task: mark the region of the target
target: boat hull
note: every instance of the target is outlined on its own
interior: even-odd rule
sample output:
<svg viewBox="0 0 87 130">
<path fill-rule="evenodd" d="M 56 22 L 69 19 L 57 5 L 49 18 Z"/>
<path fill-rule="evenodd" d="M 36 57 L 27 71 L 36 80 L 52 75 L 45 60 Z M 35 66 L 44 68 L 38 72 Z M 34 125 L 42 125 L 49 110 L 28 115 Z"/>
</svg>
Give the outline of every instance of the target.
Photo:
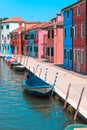
<svg viewBox="0 0 87 130">
<path fill-rule="evenodd" d="M 31 94 L 37 96 L 43 97 L 50 96 L 52 91 L 52 89 L 50 88 L 41 88 L 43 89 L 39 88 L 41 89 L 36 89 L 24 88 L 24 91 L 28 91 L 30 95 Z"/>
<path fill-rule="evenodd" d="M 45 97 L 46 96 L 50 96 L 50 95 L 52 92 L 52 87 L 49 86 L 51 85 L 39 86 L 32 86 L 28 84 L 27 86 L 26 81 L 25 79 L 22 84 L 23 84 L 23 87 L 24 91 L 28 91 L 30 95 L 31 94 L 37 96 Z"/>
<path fill-rule="evenodd" d="M 13 66 L 13 69 L 17 71 L 25 71 L 26 68 L 23 66 L 19 65 L 17 66 Z"/>
</svg>

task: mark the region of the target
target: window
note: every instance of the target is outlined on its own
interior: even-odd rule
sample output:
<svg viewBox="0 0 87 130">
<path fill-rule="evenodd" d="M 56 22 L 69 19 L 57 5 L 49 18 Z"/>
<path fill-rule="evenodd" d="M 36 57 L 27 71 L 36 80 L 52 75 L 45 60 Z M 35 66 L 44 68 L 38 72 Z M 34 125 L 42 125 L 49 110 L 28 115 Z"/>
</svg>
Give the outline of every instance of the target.
<svg viewBox="0 0 87 130">
<path fill-rule="evenodd" d="M 47 54 L 49 57 L 50 53 L 50 48 L 48 46 L 47 50 Z"/>
<path fill-rule="evenodd" d="M 10 38 L 13 39 L 13 35 L 11 34 L 10 33 Z"/>
<path fill-rule="evenodd" d="M 67 11 L 67 18 L 71 17 L 69 15 L 69 11 Z"/>
<path fill-rule="evenodd" d="M 9 25 L 6 25 L 6 29 L 9 29 Z"/>
<path fill-rule="evenodd" d="M 80 16 L 80 7 L 77 7 L 77 16 Z"/>
<path fill-rule="evenodd" d="M 34 52 L 38 52 L 38 46 L 34 46 Z"/>
<path fill-rule="evenodd" d="M 30 37 L 30 39 L 34 39 L 34 34 L 31 34 Z"/>
<path fill-rule="evenodd" d="M 76 38 L 76 26 L 73 27 L 74 38 Z"/>
<path fill-rule="evenodd" d="M 66 49 L 64 49 L 64 60 L 66 57 Z"/>
<path fill-rule="evenodd" d="M 70 37 L 72 37 L 72 27 L 70 27 Z"/>
<path fill-rule="evenodd" d="M 81 53 L 81 63 L 84 63 L 84 50 L 82 50 Z"/>
<path fill-rule="evenodd" d="M 76 63 L 77 59 L 77 50 L 74 50 L 74 60 Z"/>
<path fill-rule="evenodd" d="M 70 49 L 70 60 L 72 60 L 72 49 Z"/>
<path fill-rule="evenodd" d="M 78 55 L 77 53 L 78 57 L 78 62 L 81 62 L 81 50 L 78 50 Z"/>
<path fill-rule="evenodd" d="M 54 38 L 54 30 L 52 30 L 52 38 Z"/>
<path fill-rule="evenodd" d="M 51 56 L 54 56 L 54 49 L 55 48 L 51 47 Z"/>
<path fill-rule="evenodd" d="M 2 41 L 4 39 L 4 35 L 2 33 Z"/>
<path fill-rule="evenodd" d="M 25 40 L 25 35 L 23 33 L 22 38 L 22 40 Z"/>
<path fill-rule="evenodd" d="M 8 51 L 10 49 L 9 45 L 8 47 Z"/>
<path fill-rule="evenodd" d="M 66 37 L 66 28 L 64 28 L 64 37 Z"/>
<path fill-rule="evenodd" d="M 10 36 L 9 38 L 9 34 L 7 34 L 7 40 L 9 40 Z"/>
<path fill-rule="evenodd" d="M 50 30 L 48 30 L 48 38 L 50 38 Z"/>
<path fill-rule="evenodd" d="M 1 26 L 1 30 L 3 30 L 3 26 Z"/>
<path fill-rule="evenodd" d="M 81 37 L 84 37 L 84 24 L 81 24 Z"/>
</svg>

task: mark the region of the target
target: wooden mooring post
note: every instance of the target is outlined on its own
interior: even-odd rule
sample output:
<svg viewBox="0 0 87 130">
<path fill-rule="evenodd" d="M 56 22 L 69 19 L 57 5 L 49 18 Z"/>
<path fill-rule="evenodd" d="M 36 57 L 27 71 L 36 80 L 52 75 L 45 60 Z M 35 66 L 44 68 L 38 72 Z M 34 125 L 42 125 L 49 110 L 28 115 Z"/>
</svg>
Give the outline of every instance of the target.
<svg viewBox="0 0 87 130">
<path fill-rule="evenodd" d="M 82 97 L 85 87 L 83 87 L 81 93 L 78 103 L 74 117 L 74 120 L 78 119 L 77 118 L 77 116 L 79 108 L 82 98 Z"/>
<path fill-rule="evenodd" d="M 64 104 L 64 108 L 63 106 L 64 110 L 66 107 L 69 94 L 71 85 L 71 83 L 69 83 L 67 92 Z"/>
</svg>

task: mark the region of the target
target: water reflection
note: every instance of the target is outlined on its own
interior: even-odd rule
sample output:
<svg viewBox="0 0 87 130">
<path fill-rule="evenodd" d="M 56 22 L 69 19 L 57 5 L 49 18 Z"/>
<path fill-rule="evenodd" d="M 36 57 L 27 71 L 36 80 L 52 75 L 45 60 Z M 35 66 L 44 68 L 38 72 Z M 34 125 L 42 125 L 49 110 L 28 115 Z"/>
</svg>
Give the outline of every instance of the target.
<svg viewBox="0 0 87 130">
<path fill-rule="evenodd" d="M 28 103 L 30 107 L 27 109 L 32 109 L 37 110 L 37 111 L 45 114 L 49 114 L 51 110 L 52 106 L 52 99 L 49 97 L 43 98 L 37 97 L 30 95 L 26 92 L 24 90 L 23 95 L 23 96 L 27 103 Z"/>
</svg>

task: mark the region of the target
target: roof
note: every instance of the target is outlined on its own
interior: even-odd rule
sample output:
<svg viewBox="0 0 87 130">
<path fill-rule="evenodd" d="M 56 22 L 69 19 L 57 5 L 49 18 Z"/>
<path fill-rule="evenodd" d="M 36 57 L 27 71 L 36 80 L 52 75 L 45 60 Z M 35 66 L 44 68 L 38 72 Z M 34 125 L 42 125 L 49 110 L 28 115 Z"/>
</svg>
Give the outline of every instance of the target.
<svg viewBox="0 0 87 130">
<path fill-rule="evenodd" d="M 14 30 L 10 33 L 16 33 L 21 32 L 25 30 L 24 28 L 18 28 Z"/>
<path fill-rule="evenodd" d="M 1 23 L 5 23 L 14 22 L 26 22 L 24 20 L 19 17 L 11 17 L 13 18 L 9 18 L 7 19 L 2 21 Z"/>
<path fill-rule="evenodd" d="M 31 28 L 37 25 L 38 24 L 40 24 L 40 22 L 25 22 L 26 26 L 24 27 L 20 26 L 12 31 L 11 33 L 12 33 L 25 32 Z"/>
<path fill-rule="evenodd" d="M 86 1 L 84 0 L 80 0 L 76 2 L 75 3 L 68 6 L 62 9 L 61 11 L 64 11 L 69 9 L 81 2 Z"/>
<path fill-rule="evenodd" d="M 38 24 L 26 30 L 40 29 L 45 27 L 49 22 L 41 22 L 43 23 L 38 23 Z"/>
<path fill-rule="evenodd" d="M 59 21 L 61 22 L 58 21 L 56 22 L 50 22 L 46 25 L 43 27 L 46 28 L 52 27 L 56 25 L 57 26 L 62 26 L 63 25 L 63 21 Z"/>
</svg>

